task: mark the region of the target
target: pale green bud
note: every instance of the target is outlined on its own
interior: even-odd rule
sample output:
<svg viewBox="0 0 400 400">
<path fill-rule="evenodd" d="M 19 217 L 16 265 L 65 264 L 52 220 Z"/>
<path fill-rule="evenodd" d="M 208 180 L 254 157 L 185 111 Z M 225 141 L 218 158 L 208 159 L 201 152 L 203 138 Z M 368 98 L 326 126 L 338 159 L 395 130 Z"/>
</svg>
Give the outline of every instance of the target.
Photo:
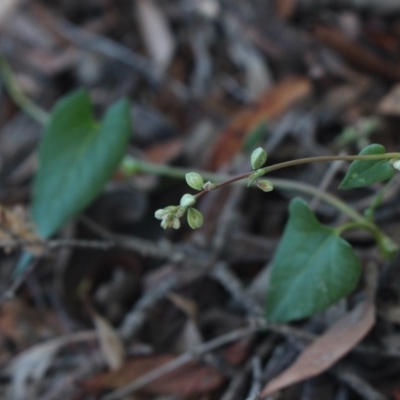
<svg viewBox="0 0 400 400">
<path fill-rule="evenodd" d="M 267 154 L 264 149 L 263 150 L 260 146 L 259 148 L 255 149 L 251 155 L 251 165 L 254 170 L 256 170 L 262 167 L 265 163 L 267 159 Z"/>
<path fill-rule="evenodd" d="M 196 200 L 194 196 L 190 194 L 187 194 L 183 195 L 180 201 L 180 204 L 181 206 L 186 208 L 191 206 L 195 204 L 196 202 Z"/>
<path fill-rule="evenodd" d="M 197 210 L 193 208 L 189 208 L 187 216 L 188 223 L 189 225 L 192 229 L 196 229 L 202 226 L 203 222 L 203 217 L 201 213 Z"/>
<path fill-rule="evenodd" d="M 273 186 L 271 181 L 267 180 L 259 180 L 261 181 L 257 181 L 257 187 L 263 191 L 265 192 L 269 192 L 273 190 Z"/>
<path fill-rule="evenodd" d="M 196 190 L 202 190 L 203 184 L 204 182 L 202 177 L 200 174 L 193 172 L 189 173 L 187 173 L 185 177 L 186 179 L 187 184 L 192 188 Z"/>
<path fill-rule="evenodd" d="M 209 181 L 204 184 L 203 185 L 203 189 L 206 191 L 211 191 L 215 189 L 216 188 L 216 184 L 213 183 Z"/>
</svg>

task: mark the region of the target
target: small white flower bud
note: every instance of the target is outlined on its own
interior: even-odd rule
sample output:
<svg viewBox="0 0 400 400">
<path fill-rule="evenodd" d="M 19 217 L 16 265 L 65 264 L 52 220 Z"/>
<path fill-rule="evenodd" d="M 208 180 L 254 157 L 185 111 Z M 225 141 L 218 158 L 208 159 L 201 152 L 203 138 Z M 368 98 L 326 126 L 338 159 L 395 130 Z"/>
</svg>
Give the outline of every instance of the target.
<svg viewBox="0 0 400 400">
<path fill-rule="evenodd" d="M 203 179 L 200 174 L 193 172 L 189 173 L 187 173 L 185 177 L 186 179 L 187 184 L 192 188 L 196 190 L 202 190 L 203 183 L 204 183 Z"/>
<path fill-rule="evenodd" d="M 169 216 L 167 216 L 163 218 L 161 222 L 161 227 L 164 229 L 166 229 L 170 227 L 170 220 Z"/>
<path fill-rule="evenodd" d="M 251 157 L 251 165 L 254 170 L 256 170 L 262 167 L 265 163 L 267 159 L 267 154 L 264 149 L 263 150 L 260 146 L 259 148 L 255 149 L 252 154 Z"/>
<path fill-rule="evenodd" d="M 165 216 L 169 214 L 169 212 L 165 209 L 158 209 L 155 213 L 155 218 L 158 219 L 162 220 L 164 217 Z"/>
</svg>

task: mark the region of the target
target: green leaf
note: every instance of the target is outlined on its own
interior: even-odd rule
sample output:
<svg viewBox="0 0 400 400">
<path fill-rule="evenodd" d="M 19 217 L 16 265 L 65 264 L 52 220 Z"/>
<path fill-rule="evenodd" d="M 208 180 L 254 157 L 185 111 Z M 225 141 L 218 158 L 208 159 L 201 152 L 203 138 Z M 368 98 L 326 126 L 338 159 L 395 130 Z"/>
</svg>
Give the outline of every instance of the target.
<svg viewBox="0 0 400 400">
<path fill-rule="evenodd" d="M 380 182 L 391 178 L 394 174 L 394 169 L 390 164 L 388 159 L 383 159 L 381 160 L 356 160 L 350 165 L 346 175 L 340 185 L 339 189 L 345 190 L 367 186 L 377 182 Z M 386 152 L 385 148 L 381 145 L 377 144 L 372 144 L 364 148 L 360 153 L 360 155 L 374 155 L 385 154 Z"/>
<path fill-rule="evenodd" d="M 33 197 L 33 218 L 39 234 L 46 238 L 52 235 L 79 212 L 91 203 L 101 191 L 120 162 L 126 150 L 130 135 L 130 119 L 128 102 L 123 100 L 111 106 L 100 123 L 95 120 L 89 95 L 84 90 L 78 90 L 64 98 L 56 104 L 44 133 L 44 137 L 39 150 L 39 168 L 34 182 Z"/>
<path fill-rule="evenodd" d="M 321 224 L 307 205 L 303 200 L 296 198 L 290 203 L 290 216 L 282 239 L 276 252 L 272 265 L 270 280 L 267 294 L 266 313 L 269 320 L 273 322 L 284 322 L 299 319 L 310 316 L 327 308 L 340 299 L 351 293 L 357 284 L 360 274 L 360 262 L 350 245 L 335 232 L 335 230 Z"/>
</svg>

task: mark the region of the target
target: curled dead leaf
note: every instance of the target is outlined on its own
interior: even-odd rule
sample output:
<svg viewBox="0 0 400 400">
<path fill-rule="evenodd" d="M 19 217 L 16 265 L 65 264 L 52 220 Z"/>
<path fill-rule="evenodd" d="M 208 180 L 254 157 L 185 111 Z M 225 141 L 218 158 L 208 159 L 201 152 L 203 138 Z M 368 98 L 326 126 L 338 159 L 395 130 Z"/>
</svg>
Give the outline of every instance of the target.
<svg viewBox="0 0 400 400">
<path fill-rule="evenodd" d="M 337 322 L 303 351 L 294 364 L 267 384 L 260 395 L 263 398 L 276 391 L 317 375 L 325 371 L 343 357 L 354 347 L 359 343 L 370 330 L 375 322 L 375 307 L 372 299 L 368 299 L 361 303 Z"/>
</svg>

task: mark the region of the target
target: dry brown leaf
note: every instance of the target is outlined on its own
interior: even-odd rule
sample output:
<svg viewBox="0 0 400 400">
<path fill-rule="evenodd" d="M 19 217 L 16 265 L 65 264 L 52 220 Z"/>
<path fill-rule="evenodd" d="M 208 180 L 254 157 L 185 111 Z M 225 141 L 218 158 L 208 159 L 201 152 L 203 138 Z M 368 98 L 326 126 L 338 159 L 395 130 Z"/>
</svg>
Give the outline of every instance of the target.
<svg viewBox="0 0 400 400">
<path fill-rule="evenodd" d="M 17 206 L 12 209 L 5 207 L 0 204 L 0 245 L 7 245 L 4 250 L 10 251 L 21 245 L 30 252 L 35 255 L 39 255 L 43 253 L 44 249 L 44 242 L 34 233 L 34 229 L 31 223 L 27 219 L 25 211 L 22 207 Z M 29 242 L 29 244 L 24 244 L 24 242 Z"/>
<path fill-rule="evenodd" d="M 207 366 L 203 366 L 199 363 L 191 362 L 180 368 L 163 376 L 143 388 L 144 392 L 156 394 L 158 393 L 173 394 L 180 396 L 186 396 L 201 393 L 207 393 L 217 389 L 225 382 L 225 378 L 217 369 Z M 146 374 L 151 371 L 175 359 L 175 355 L 154 355 L 156 356 L 142 357 L 133 359 L 126 362 L 119 370 L 107 373 L 102 373 L 90 379 L 83 383 L 85 389 L 97 393 L 107 389 L 116 389 L 122 387 Z"/>
<path fill-rule="evenodd" d="M 136 2 L 137 20 L 142 37 L 148 53 L 162 73 L 168 67 L 173 57 L 175 46 L 175 41 L 165 16 L 153 0 L 138 0 Z"/>
<path fill-rule="evenodd" d="M 254 106 L 243 109 L 224 130 L 216 142 L 210 155 L 210 161 L 207 166 L 208 169 L 215 170 L 231 161 L 241 148 L 248 134 L 252 132 L 261 122 L 276 118 L 289 108 L 293 103 L 302 99 L 309 95 L 312 89 L 310 81 L 306 78 L 288 78 L 278 83 L 262 95 L 260 97 Z"/>
<path fill-rule="evenodd" d="M 357 345 L 371 329 L 375 322 L 375 308 L 373 300 L 365 300 L 350 312 L 338 321 L 321 336 L 303 351 L 294 364 L 266 385 L 261 394 L 262 398 L 276 391 L 296 383 L 315 376 L 327 370 L 350 351 L 353 347 Z"/>
<path fill-rule="evenodd" d="M 109 368 L 109 369 L 113 371 L 119 369 L 122 365 L 124 361 L 125 357 L 125 352 L 123 344 L 121 340 L 114 329 L 109 322 L 92 309 L 90 313 L 94 324 L 100 345 L 100 349 Z"/>
</svg>

